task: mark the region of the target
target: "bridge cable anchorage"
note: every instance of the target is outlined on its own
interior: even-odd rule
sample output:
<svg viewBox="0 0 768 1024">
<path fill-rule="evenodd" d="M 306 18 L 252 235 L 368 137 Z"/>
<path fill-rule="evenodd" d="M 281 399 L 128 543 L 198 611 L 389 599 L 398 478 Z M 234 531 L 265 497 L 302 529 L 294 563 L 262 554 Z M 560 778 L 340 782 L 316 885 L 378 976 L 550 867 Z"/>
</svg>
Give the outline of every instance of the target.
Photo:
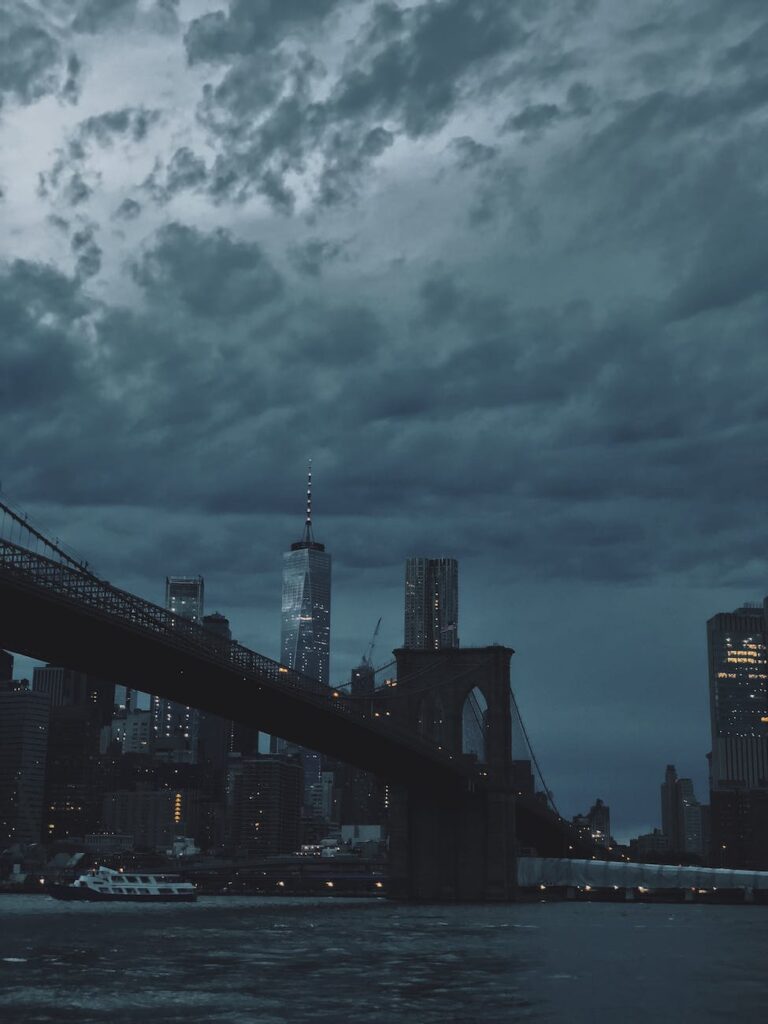
<svg viewBox="0 0 768 1024">
<path fill-rule="evenodd" d="M 13 543 L 14 526 L 18 534 L 17 542 L 21 547 L 22 535 L 24 531 L 35 540 L 35 553 L 39 553 L 38 544 L 42 543 L 43 548 L 55 553 L 69 565 L 95 580 L 99 579 L 90 569 L 87 561 L 75 557 L 62 548 L 58 542 L 58 538 L 53 542 L 43 533 L 31 524 L 27 513 L 13 507 L 5 500 L 0 499 L 0 509 L 3 513 L 2 530 L 3 535 L 6 530 L 6 516 L 11 518 L 11 526 L 9 540 Z"/>
<path fill-rule="evenodd" d="M 529 738 L 524 722 L 511 685 L 510 686 L 510 695 L 513 707 L 516 713 L 527 746 L 548 801 L 557 815 L 562 818 L 553 798 L 551 791 L 547 785 Z"/>
</svg>

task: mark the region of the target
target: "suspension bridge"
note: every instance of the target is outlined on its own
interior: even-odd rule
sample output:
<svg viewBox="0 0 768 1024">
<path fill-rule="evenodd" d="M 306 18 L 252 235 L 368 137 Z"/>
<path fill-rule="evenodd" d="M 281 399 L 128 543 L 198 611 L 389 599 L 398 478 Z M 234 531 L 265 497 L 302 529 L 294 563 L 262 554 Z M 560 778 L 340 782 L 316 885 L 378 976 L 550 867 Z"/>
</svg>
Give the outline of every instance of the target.
<svg viewBox="0 0 768 1024">
<path fill-rule="evenodd" d="M 370 771 L 392 784 L 394 794 L 390 827 L 392 868 L 402 895 L 418 898 L 511 898 L 515 887 L 514 855 L 523 846 L 545 857 L 587 852 L 575 829 L 541 800 L 516 794 L 512 773 L 512 699 L 509 672 L 512 649 L 500 646 L 432 651 L 396 650 L 397 686 L 364 701 L 327 688 L 279 663 L 101 579 L 86 562 L 32 524 L 24 514 L 5 501 L 0 502 L 0 647 L 43 661 L 78 670 L 248 725 Z M 465 753 L 465 714 L 474 715 L 483 750 Z"/>
</svg>

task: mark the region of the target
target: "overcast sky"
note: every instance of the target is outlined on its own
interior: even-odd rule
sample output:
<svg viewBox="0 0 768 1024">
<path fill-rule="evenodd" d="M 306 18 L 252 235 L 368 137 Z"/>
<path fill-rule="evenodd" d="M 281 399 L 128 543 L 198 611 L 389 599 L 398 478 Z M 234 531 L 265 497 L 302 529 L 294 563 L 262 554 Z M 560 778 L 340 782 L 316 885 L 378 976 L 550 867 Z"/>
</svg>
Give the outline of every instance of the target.
<svg viewBox="0 0 768 1024">
<path fill-rule="evenodd" d="M 314 458 L 316 535 L 334 555 L 332 675 L 347 678 L 382 615 L 377 663 L 402 641 L 403 563 L 408 554 L 451 555 L 460 559 L 461 644 L 505 643 L 515 648 L 513 681 L 535 747 L 562 813 L 575 814 L 600 796 L 610 804 L 619 837 L 659 824 L 658 789 L 667 761 L 692 778 L 704 800 L 709 743 L 705 619 L 768 592 L 765 543 L 766 333 L 768 14 L 764 0 L 383 0 L 4 0 L 0 14 L 0 473 L 4 492 L 119 585 L 161 603 L 165 574 L 203 573 L 208 609 L 227 613 L 241 642 L 278 656 L 281 551 L 301 533 L 306 459 Z"/>
</svg>

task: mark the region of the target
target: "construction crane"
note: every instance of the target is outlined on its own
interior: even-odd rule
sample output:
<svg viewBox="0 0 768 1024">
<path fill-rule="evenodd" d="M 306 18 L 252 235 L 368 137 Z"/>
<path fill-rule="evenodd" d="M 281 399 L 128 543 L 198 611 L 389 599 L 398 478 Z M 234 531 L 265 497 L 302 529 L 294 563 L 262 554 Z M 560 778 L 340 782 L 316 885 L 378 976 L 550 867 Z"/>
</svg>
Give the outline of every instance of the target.
<svg viewBox="0 0 768 1024">
<path fill-rule="evenodd" d="M 382 620 L 381 616 L 379 617 L 366 653 L 362 656 L 362 664 L 367 666 L 372 667 L 372 656 Z"/>
</svg>

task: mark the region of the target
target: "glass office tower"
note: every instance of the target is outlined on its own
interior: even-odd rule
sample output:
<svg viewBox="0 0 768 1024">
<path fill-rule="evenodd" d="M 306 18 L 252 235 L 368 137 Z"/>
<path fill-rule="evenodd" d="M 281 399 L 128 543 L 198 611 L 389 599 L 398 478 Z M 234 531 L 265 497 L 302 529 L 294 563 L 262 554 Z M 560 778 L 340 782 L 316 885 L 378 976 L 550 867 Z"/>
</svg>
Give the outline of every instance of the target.
<svg viewBox="0 0 768 1024">
<path fill-rule="evenodd" d="M 324 545 L 315 541 L 312 533 L 311 468 L 308 476 L 306 520 L 302 539 L 293 543 L 289 551 L 283 554 L 281 644 L 281 661 L 289 667 L 325 685 L 329 685 L 331 595 L 331 555 L 325 551 Z"/>
<path fill-rule="evenodd" d="M 314 539 L 312 528 L 312 477 L 310 464 L 307 481 L 306 514 L 303 537 L 291 545 L 290 550 L 283 554 L 281 640 L 281 661 L 287 666 L 301 673 L 325 687 L 329 687 L 330 655 L 331 582 L 331 557 L 323 545 Z M 304 777 L 304 805 L 311 803 L 313 787 L 320 785 L 322 773 L 322 760 L 319 753 L 287 743 L 273 736 L 271 747 L 274 752 L 294 752 L 300 755 Z"/>
</svg>

